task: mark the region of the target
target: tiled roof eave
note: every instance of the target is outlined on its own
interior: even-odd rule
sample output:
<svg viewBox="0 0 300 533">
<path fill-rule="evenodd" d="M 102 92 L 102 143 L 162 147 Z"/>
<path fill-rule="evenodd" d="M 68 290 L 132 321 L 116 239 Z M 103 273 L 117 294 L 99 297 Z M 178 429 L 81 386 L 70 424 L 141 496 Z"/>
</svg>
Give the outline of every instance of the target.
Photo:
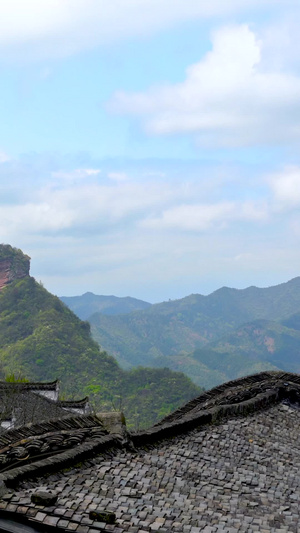
<svg viewBox="0 0 300 533">
<path fill-rule="evenodd" d="M 42 459 L 33 463 L 20 466 L 4 473 L 0 473 L 0 496 L 5 494 L 9 488 L 13 488 L 23 479 L 39 477 L 50 472 L 53 473 L 69 467 L 83 460 L 87 460 L 95 455 L 105 454 L 106 452 L 116 450 L 121 448 L 123 443 L 119 435 L 108 434 L 94 440 L 89 440 L 74 448 L 66 450 Z"/>
<path fill-rule="evenodd" d="M 23 382 L 25 383 L 19 382 L 6 382 L 0 381 L 0 391 L 3 390 L 29 390 L 52 391 L 56 391 L 59 385 L 59 380 L 57 379 L 56 381 L 50 382 L 41 383 L 37 382 Z"/>
<path fill-rule="evenodd" d="M 67 400 L 61 401 L 60 399 L 57 403 L 60 407 L 65 408 L 81 408 L 85 407 L 88 403 L 89 401 L 89 397 L 86 397 L 80 400 Z"/>
</svg>

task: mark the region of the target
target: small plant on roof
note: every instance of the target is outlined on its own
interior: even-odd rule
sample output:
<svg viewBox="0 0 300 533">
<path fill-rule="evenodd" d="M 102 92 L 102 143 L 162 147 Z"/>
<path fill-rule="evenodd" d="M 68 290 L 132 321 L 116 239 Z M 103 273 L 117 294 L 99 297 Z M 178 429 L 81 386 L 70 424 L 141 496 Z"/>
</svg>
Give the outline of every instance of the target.
<svg viewBox="0 0 300 533">
<path fill-rule="evenodd" d="M 9 383 L 28 383 L 29 381 L 27 378 L 20 373 L 17 374 L 13 373 L 5 376 L 5 381 Z"/>
</svg>

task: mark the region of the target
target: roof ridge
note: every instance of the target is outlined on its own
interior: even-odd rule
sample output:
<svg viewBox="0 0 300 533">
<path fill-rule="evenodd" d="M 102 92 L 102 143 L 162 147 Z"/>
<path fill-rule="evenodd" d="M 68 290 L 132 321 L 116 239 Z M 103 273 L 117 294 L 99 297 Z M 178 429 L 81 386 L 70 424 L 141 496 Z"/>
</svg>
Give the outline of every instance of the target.
<svg viewBox="0 0 300 533">
<path fill-rule="evenodd" d="M 85 428 L 96 426 L 103 426 L 101 420 L 95 415 L 88 414 L 86 415 L 66 415 L 65 417 L 57 419 L 52 419 L 36 424 L 30 423 L 15 429 L 8 430 L 7 432 L 0 436 L 0 447 L 12 444 L 30 436 L 36 436 L 44 434 L 50 431 L 55 431 Z"/>
<path fill-rule="evenodd" d="M 170 436 L 175 436 L 181 433 L 206 424 L 212 423 L 225 417 L 236 416 L 244 416 L 257 410 L 263 409 L 281 401 L 286 400 L 291 402 L 300 401 L 300 376 L 292 373 L 271 371 L 273 372 L 264 372 L 229 382 L 217 387 L 193 400 L 166 417 L 160 422 L 147 430 L 130 434 L 134 445 L 139 446 Z M 228 391 L 232 391 L 231 396 L 225 396 Z"/>
<path fill-rule="evenodd" d="M 57 378 L 55 381 L 49 382 L 14 382 L 0 381 L 0 389 L 14 389 L 12 388 L 21 389 L 27 389 L 48 390 L 56 390 L 59 384 L 59 380 Z"/>
<path fill-rule="evenodd" d="M 245 385 L 249 385 L 267 380 L 267 379 L 288 380 L 300 384 L 300 376 L 297 374 L 278 371 L 266 371 L 239 378 L 226 382 L 200 394 L 199 396 L 189 401 L 183 406 L 164 418 L 152 427 L 157 427 L 168 421 L 173 420 L 194 408 L 212 399 L 222 393 L 234 387 Z"/>
</svg>

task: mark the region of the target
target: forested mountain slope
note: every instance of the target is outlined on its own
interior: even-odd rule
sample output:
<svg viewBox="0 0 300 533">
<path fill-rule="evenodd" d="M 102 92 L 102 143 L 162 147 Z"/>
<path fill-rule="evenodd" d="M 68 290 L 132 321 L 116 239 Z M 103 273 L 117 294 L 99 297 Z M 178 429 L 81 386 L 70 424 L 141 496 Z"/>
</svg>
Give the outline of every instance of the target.
<svg viewBox="0 0 300 533">
<path fill-rule="evenodd" d="M 282 321 L 278 322 L 261 319 L 244 324 L 231 333 L 226 335 L 202 348 L 196 350 L 189 354 L 178 354 L 173 356 L 159 357 L 153 361 L 154 366 L 167 366 L 173 370 L 181 370 L 192 378 L 194 382 L 209 388 L 221 382 L 225 381 L 263 370 L 281 369 L 290 372 L 300 373 L 300 312 Z"/>
<path fill-rule="evenodd" d="M 222 360 L 225 356 L 232 357 L 246 357 L 250 363 L 256 361 L 267 362 L 284 370 L 297 373 L 300 372 L 300 330 L 295 320 L 299 320 L 299 313 L 287 319 L 279 322 L 263 320 L 258 320 L 245 324 L 232 333 L 211 344 L 207 347 L 194 352 L 193 357 L 200 361 L 206 360 L 207 356 L 206 351 L 209 347 L 210 352 L 215 354 L 218 360 Z"/>
<path fill-rule="evenodd" d="M 59 378 L 61 382 L 62 393 L 68 398 L 89 395 L 97 410 L 101 410 L 117 408 L 121 405 L 130 424 L 150 425 L 157 419 L 198 394 L 200 390 L 184 374 L 174 373 L 167 369 L 143 369 L 126 372 L 120 368 L 114 358 L 99 350 L 99 346 L 91 337 L 89 324 L 80 320 L 56 297 L 51 294 L 31 277 L 27 276 L 11 282 L 0 291 L 0 380 L 7 374 L 20 373 L 28 379 L 35 381 L 49 381 Z"/>
</svg>

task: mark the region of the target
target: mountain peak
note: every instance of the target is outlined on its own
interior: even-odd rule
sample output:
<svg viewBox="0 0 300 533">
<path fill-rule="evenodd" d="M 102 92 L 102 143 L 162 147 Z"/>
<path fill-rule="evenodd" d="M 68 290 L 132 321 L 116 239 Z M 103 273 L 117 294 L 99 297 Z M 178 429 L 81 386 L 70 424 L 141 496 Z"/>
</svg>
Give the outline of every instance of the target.
<svg viewBox="0 0 300 533">
<path fill-rule="evenodd" d="M 21 279 L 29 276 L 30 266 L 30 257 L 26 255 L 20 250 L 9 245 L 5 244 L 0 244 L 0 291 L 7 285 L 13 281 L 17 279 Z"/>
</svg>

